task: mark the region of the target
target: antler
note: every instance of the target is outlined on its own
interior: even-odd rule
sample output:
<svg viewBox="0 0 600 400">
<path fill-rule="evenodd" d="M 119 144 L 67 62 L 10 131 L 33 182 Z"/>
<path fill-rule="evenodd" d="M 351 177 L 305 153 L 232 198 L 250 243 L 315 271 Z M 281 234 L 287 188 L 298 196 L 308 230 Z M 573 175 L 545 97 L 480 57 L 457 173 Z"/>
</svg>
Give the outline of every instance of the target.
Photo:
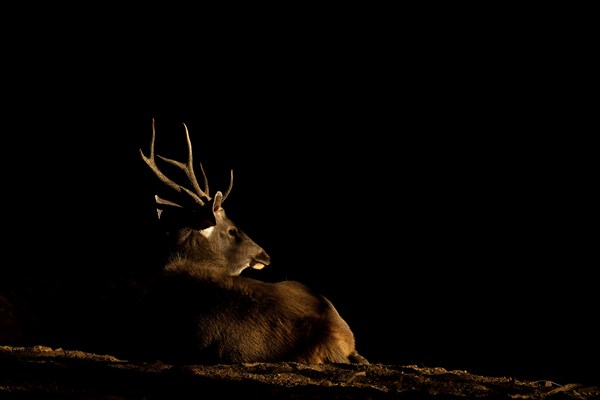
<svg viewBox="0 0 600 400">
<path fill-rule="evenodd" d="M 155 122 L 153 117 L 152 122 L 152 138 L 149 157 L 145 156 L 142 150 L 139 150 L 142 158 L 160 180 L 173 189 L 180 193 L 183 191 L 189 195 L 202 207 L 205 203 L 203 199 L 210 200 L 208 181 L 205 172 L 201 163 L 199 163 L 203 178 L 205 190 L 201 189 L 194 172 L 193 165 L 193 160 L 192 147 L 187 126 L 183 124 L 185 129 L 188 148 L 188 157 L 187 164 L 158 155 L 157 156 L 163 160 L 179 168 L 184 171 L 192 185 L 196 193 L 176 183 L 164 175 L 158 167 L 155 161 L 155 154 L 154 150 L 155 140 Z M 231 191 L 233 183 L 233 170 L 230 171 L 230 183 L 226 193 L 223 197 L 223 202 Z"/>
</svg>

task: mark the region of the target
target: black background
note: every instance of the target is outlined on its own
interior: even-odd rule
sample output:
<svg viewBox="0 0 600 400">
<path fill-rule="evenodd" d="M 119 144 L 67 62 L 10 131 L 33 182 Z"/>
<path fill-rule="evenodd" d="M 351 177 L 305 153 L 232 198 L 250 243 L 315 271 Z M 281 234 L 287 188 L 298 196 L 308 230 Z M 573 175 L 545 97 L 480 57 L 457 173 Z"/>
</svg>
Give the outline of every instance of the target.
<svg viewBox="0 0 600 400">
<path fill-rule="evenodd" d="M 137 151 L 149 147 L 153 117 L 157 127 L 157 153 L 174 159 L 185 156 L 184 123 L 189 127 L 197 161 L 202 161 L 213 189 L 225 189 L 230 167 L 234 170 L 234 190 L 224 205 L 228 215 L 272 256 L 269 268 L 244 274 L 266 280 L 298 279 L 331 299 L 355 332 L 358 350 L 372 362 L 455 368 L 486 374 L 566 381 L 598 380 L 589 364 L 597 361 L 597 286 L 594 279 L 590 217 L 591 159 L 589 143 L 576 138 L 565 110 L 553 103 L 559 87 L 548 84 L 548 73 L 529 51 L 506 51 L 512 58 L 502 58 L 495 39 L 466 43 L 462 34 L 449 37 L 439 34 L 427 40 L 379 41 L 359 36 L 344 40 L 331 36 L 306 43 L 300 36 L 268 44 L 238 38 L 233 46 L 220 48 L 188 47 L 180 54 L 170 47 L 132 46 L 107 61 L 102 52 L 77 53 L 72 62 L 37 68 L 26 74 L 6 74 L 2 145 L 5 256 L 3 271 L 20 270 L 42 275 L 74 271 L 94 276 L 133 265 L 143 258 L 148 224 L 153 216 L 153 181 Z M 36 61 L 52 61 L 39 49 L 34 50 Z"/>
</svg>

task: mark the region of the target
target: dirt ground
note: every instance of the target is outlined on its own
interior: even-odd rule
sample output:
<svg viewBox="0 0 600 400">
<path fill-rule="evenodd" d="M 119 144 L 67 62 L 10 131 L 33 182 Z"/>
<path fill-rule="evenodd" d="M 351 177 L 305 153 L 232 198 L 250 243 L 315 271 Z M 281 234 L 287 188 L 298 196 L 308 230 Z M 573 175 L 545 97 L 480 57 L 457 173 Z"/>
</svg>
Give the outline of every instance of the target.
<svg viewBox="0 0 600 400">
<path fill-rule="evenodd" d="M 465 371 L 378 364 L 308 365 L 293 363 L 258 363 L 234 365 L 171 365 L 159 363 L 133 363 L 108 355 L 100 355 L 73 350 L 55 349 L 41 346 L 29 347 L 0 346 L 0 399 L 63 399 L 142 400 L 208 398 L 227 398 L 239 394 L 262 399 L 600 399 L 600 387 L 587 387 L 577 383 L 562 385 L 549 381 L 527 381 L 512 377 L 489 377 L 475 375 Z"/>
</svg>

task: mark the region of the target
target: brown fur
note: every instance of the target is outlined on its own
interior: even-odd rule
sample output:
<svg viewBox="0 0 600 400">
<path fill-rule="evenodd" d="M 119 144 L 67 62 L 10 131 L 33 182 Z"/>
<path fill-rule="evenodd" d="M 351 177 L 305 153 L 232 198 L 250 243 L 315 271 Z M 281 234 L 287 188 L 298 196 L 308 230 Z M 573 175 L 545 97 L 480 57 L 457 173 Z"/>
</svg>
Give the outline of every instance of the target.
<svg viewBox="0 0 600 400">
<path fill-rule="evenodd" d="M 166 266 L 164 276 L 158 287 L 151 309 L 158 325 L 148 329 L 160 336 L 157 357 L 166 360 L 179 362 L 226 363 L 291 361 L 310 364 L 331 363 L 368 362 L 355 351 L 355 340 L 351 330 L 328 299 L 315 293 L 303 284 L 292 281 L 269 283 L 241 276 L 227 275 L 222 268 L 200 264 L 184 259 L 176 259 Z"/>
</svg>

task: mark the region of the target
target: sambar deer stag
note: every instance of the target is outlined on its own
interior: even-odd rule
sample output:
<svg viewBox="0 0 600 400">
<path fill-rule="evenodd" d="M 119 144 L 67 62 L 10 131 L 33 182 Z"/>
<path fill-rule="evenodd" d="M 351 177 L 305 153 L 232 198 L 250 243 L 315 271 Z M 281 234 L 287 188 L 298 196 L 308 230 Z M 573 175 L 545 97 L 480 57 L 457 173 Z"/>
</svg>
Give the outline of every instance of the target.
<svg viewBox="0 0 600 400">
<path fill-rule="evenodd" d="M 329 300 L 302 284 L 294 281 L 269 283 L 239 275 L 246 268 L 261 268 L 271 262 L 267 253 L 251 239 L 224 214 L 223 203 L 231 191 L 233 180 L 232 171 L 229 187 L 225 193 L 218 191 L 211 198 L 207 178 L 200 163 L 205 188 L 200 187 L 193 169 L 192 145 L 187 127 L 184 123 L 188 147 L 188 161 L 184 163 L 155 155 L 155 127 L 154 120 L 149 157 L 140 149 L 141 157 L 163 184 L 188 198 L 187 204 L 156 197 L 159 218 L 168 233 L 170 254 L 160 278 L 151 295 L 148 320 L 153 322 L 145 330 L 153 337 L 149 344 L 157 358 L 167 362 L 210 363 L 275 362 L 289 361 L 310 364 L 333 363 L 369 363 L 355 348 L 355 338 L 350 328 Z M 176 183 L 165 175 L 158 166 L 156 156 L 184 172 L 192 189 Z"/>
</svg>

